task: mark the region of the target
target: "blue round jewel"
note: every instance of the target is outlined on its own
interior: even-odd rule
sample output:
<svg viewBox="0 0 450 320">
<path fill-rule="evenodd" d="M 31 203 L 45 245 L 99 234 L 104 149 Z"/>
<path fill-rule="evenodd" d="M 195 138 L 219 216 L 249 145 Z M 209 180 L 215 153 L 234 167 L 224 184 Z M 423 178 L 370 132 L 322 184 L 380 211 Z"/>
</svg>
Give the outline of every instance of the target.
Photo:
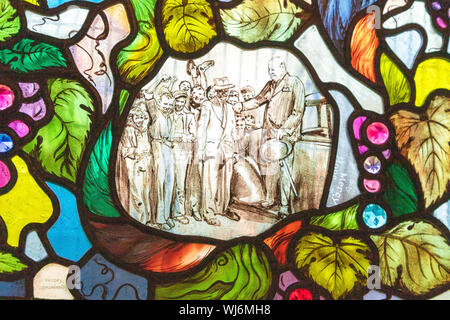
<svg viewBox="0 0 450 320">
<path fill-rule="evenodd" d="M 12 149 L 14 146 L 12 138 L 8 135 L 4 133 L 0 133 L 0 153 L 5 153 Z"/>
<path fill-rule="evenodd" d="M 365 207 L 365 208 L 363 212 L 363 220 L 366 225 L 370 228 L 372 229 L 376 229 L 381 227 L 385 225 L 387 221 L 387 215 L 385 210 L 380 206 L 376 204 L 370 204 Z"/>
</svg>

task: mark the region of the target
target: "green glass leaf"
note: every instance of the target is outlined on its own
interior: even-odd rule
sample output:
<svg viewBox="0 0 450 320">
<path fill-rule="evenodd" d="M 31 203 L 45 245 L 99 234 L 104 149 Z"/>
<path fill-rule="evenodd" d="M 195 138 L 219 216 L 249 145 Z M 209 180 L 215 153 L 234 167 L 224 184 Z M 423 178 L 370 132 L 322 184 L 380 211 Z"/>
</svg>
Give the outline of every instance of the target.
<svg viewBox="0 0 450 320">
<path fill-rule="evenodd" d="M 129 91 L 127 90 L 122 90 L 120 94 L 119 101 L 119 109 L 121 115 L 122 113 L 130 95 Z"/>
<path fill-rule="evenodd" d="M 156 0 L 131 0 L 139 27 L 138 33 L 131 44 L 121 50 L 118 55 L 117 63 L 121 77 L 126 82 L 135 85 L 147 76 L 161 56 L 163 52 L 159 43 L 154 23 L 154 9 Z"/>
<path fill-rule="evenodd" d="M 20 21 L 18 16 L 16 13 L 16 9 L 12 6 L 8 0 L 0 0 L 0 41 L 4 41 L 7 40 L 18 33 L 20 29 Z"/>
<path fill-rule="evenodd" d="M 111 124 L 109 124 L 105 130 L 103 130 L 94 147 L 94 149 L 90 157 L 88 165 L 86 169 L 84 184 L 83 186 L 84 202 L 91 212 L 97 215 L 111 217 L 118 217 L 120 216 L 112 201 L 108 182 L 109 166 L 109 161 L 112 141 Z"/>
<path fill-rule="evenodd" d="M 208 264 L 200 271 L 182 280 L 162 285 L 156 285 L 155 290 L 155 299 L 164 300 L 250 300 L 264 299 L 269 292 L 272 282 L 272 274 L 268 260 L 264 253 L 256 247 L 250 244 L 242 243 L 224 251 Z"/>
<path fill-rule="evenodd" d="M 157 0 L 130 0 L 131 4 L 132 4 L 137 21 L 148 21 L 146 20 L 154 21 L 154 11 Z"/>
<path fill-rule="evenodd" d="M 23 264 L 19 259 L 15 257 L 10 253 L 0 252 L 0 274 L 9 273 L 11 273 L 21 271 L 27 268 L 27 265 Z"/>
<path fill-rule="evenodd" d="M 302 22 L 310 16 L 306 12 L 291 1 L 281 0 L 243 0 L 240 4 L 233 8 L 219 10 L 225 30 L 228 35 L 233 36 L 245 42 L 252 43 L 264 40 L 283 41 L 290 39 L 294 32 L 298 29 Z"/>
<path fill-rule="evenodd" d="M 412 180 L 411 179 L 407 170 L 401 163 L 396 161 L 389 166 L 386 171 L 386 189 L 383 195 L 384 200 L 388 203 L 394 215 L 399 216 L 412 213 L 417 211 L 418 202 L 417 191 Z"/>
<path fill-rule="evenodd" d="M 40 162 L 41 167 L 48 172 L 75 182 L 76 175 L 91 127 L 91 119 L 94 109 L 93 102 L 90 96 L 78 81 L 62 79 L 50 79 L 48 83 L 50 98 L 53 104 L 55 114 L 48 124 L 40 129 L 34 139 L 22 149 Z"/>
<path fill-rule="evenodd" d="M 12 71 L 20 73 L 41 70 L 50 67 L 67 67 L 65 59 L 59 49 L 51 45 L 44 43 L 37 43 L 33 40 L 29 39 L 23 39 L 14 45 L 13 50 L 5 49 L 0 50 L 0 63 L 9 65 Z"/>
<path fill-rule="evenodd" d="M 444 197 L 448 189 L 450 182 L 450 146 L 449 142 L 450 122 L 449 111 L 450 97 L 443 95 L 436 95 L 429 103 L 426 109 L 419 113 L 408 110 L 399 110 L 390 116 L 390 120 L 394 126 L 396 132 L 395 139 L 400 152 L 409 162 L 414 168 L 415 172 L 419 178 L 426 208 L 429 207 Z"/>
<path fill-rule="evenodd" d="M 366 286 L 369 266 L 373 264 L 374 258 L 370 248 L 364 241 L 354 236 L 349 236 L 337 237 L 333 239 L 328 236 L 318 232 L 309 232 L 300 238 L 295 248 L 295 259 L 294 264 L 299 270 L 301 274 L 310 279 L 328 291 L 334 299 L 344 298 L 356 290 L 360 290 Z"/>
<path fill-rule="evenodd" d="M 372 235 L 371 238 L 378 247 L 380 262 L 380 274 L 382 283 L 387 286 L 392 287 L 409 295 L 418 296 L 426 294 L 438 288 L 445 288 L 450 282 L 450 245 L 447 235 L 432 224 L 426 221 L 414 220 L 402 222 L 393 228 L 379 235 Z"/>
<path fill-rule="evenodd" d="M 395 105 L 399 103 L 406 103 L 410 101 L 411 95 L 411 86 L 408 80 L 401 70 L 388 55 L 382 52 L 380 60 L 380 70 L 383 81 L 388 93 L 391 106 Z"/>
<path fill-rule="evenodd" d="M 350 207 L 334 213 L 326 214 L 328 215 L 312 216 L 309 224 L 322 227 L 327 229 L 336 231 L 339 230 L 358 230 L 357 217 L 357 210 L 360 205 L 357 204 Z"/>
</svg>

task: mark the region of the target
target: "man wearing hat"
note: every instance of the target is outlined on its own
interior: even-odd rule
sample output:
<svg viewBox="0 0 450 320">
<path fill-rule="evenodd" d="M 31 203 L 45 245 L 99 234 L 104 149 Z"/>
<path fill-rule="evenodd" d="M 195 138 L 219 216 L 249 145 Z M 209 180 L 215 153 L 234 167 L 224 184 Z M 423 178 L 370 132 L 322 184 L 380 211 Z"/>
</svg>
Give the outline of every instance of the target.
<svg viewBox="0 0 450 320">
<path fill-rule="evenodd" d="M 207 99 L 202 105 L 198 131 L 199 154 L 203 161 L 202 180 L 202 210 L 206 222 L 211 225 L 220 226 L 220 221 L 214 216 L 222 215 L 230 219 L 238 221 L 240 217 L 228 210 L 231 192 L 231 180 L 233 168 L 235 125 L 235 118 L 233 109 L 228 107 L 224 101 L 220 98 L 224 96 L 227 90 L 234 86 L 229 84 L 226 78 L 214 80 L 215 85 L 208 87 L 206 93 Z"/>
<path fill-rule="evenodd" d="M 226 102 L 228 98 L 228 95 L 231 89 L 235 87 L 234 85 L 229 83 L 229 81 L 227 77 L 222 77 L 220 78 L 215 78 L 214 81 L 214 88 L 218 98 L 223 102 Z"/>
<path fill-rule="evenodd" d="M 173 151 L 174 161 L 175 183 L 175 202 L 173 208 L 173 219 L 183 224 L 189 223 L 189 219 L 185 216 L 185 207 L 186 191 L 185 184 L 188 165 L 191 163 L 193 155 L 193 145 L 195 140 L 196 128 L 195 120 L 193 114 L 187 110 L 187 102 L 188 96 L 185 91 L 175 91 L 173 94 L 175 100 L 174 105 L 174 112 L 172 116 L 173 126 Z"/>
</svg>

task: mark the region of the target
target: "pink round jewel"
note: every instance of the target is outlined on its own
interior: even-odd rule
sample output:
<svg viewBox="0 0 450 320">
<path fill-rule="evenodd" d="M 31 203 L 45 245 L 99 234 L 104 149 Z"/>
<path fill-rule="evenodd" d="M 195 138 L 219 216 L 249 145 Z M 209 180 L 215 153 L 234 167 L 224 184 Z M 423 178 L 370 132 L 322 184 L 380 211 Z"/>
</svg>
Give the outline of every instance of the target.
<svg viewBox="0 0 450 320">
<path fill-rule="evenodd" d="M 367 191 L 371 193 L 375 193 L 379 191 L 381 188 L 381 183 L 377 180 L 364 179 L 363 182 L 364 186 Z"/>
<path fill-rule="evenodd" d="M 7 165 L 2 161 L 0 161 L 0 188 L 1 188 L 5 187 L 8 183 L 10 181 L 11 177 L 10 171 Z"/>
<path fill-rule="evenodd" d="M 385 143 L 388 140 L 389 136 L 389 130 L 386 125 L 380 122 L 372 122 L 367 128 L 367 134 L 368 140 L 372 143 L 377 145 L 381 145 Z"/>
<path fill-rule="evenodd" d="M 15 131 L 17 135 L 21 138 L 25 137 L 29 132 L 30 130 L 27 124 L 20 120 L 14 120 L 8 124 L 8 128 L 9 127 Z"/>
<path fill-rule="evenodd" d="M 3 110 L 4 110 L 12 106 L 14 99 L 15 98 L 14 93 L 9 87 L 4 85 L 0 85 L 0 111 Z"/>
</svg>

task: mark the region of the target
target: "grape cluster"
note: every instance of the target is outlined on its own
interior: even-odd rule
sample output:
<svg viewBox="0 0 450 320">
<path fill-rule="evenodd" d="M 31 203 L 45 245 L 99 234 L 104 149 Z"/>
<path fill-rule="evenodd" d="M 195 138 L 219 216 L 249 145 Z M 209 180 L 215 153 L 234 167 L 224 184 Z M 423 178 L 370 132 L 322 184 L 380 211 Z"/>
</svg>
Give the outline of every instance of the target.
<svg viewBox="0 0 450 320">
<path fill-rule="evenodd" d="M 382 192 L 384 183 L 383 174 L 391 158 L 392 130 L 384 119 L 375 115 L 362 113 L 362 114 L 354 116 L 351 125 L 353 137 L 356 141 L 359 155 L 360 177 L 360 186 L 370 195 L 374 195 Z M 379 229 L 385 225 L 388 217 L 383 205 L 377 201 L 374 203 L 369 203 L 376 200 L 373 198 L 365 206 L 361 206 L 362 212 L 362 220 L 367 227 L 371 229 Z"/>
<path fill-rule="evenodd" d="M 36 112 L 45 113 L 44 101 L 41 98 L 34 102 L 36 94 L 39 90 L 39 84 L 35 83 L 17 83 L 7 81 L 7 83 L 0 83 L 0 194 L 8 191 L 13 183 L 13 173 L 14 167 L 10 161 L 21 147 L 30 140 L 33 122 L 36 120 Z"/>
<path fill-rule="evenodd" d="M 427 3 L 427 9 L 433 19 L 433 23 L 440 32 L 448 34 L 449 30 L 450 10 L 449 5 L 450 1 L 446 0 L 428 0 Z"/>
</svg>

